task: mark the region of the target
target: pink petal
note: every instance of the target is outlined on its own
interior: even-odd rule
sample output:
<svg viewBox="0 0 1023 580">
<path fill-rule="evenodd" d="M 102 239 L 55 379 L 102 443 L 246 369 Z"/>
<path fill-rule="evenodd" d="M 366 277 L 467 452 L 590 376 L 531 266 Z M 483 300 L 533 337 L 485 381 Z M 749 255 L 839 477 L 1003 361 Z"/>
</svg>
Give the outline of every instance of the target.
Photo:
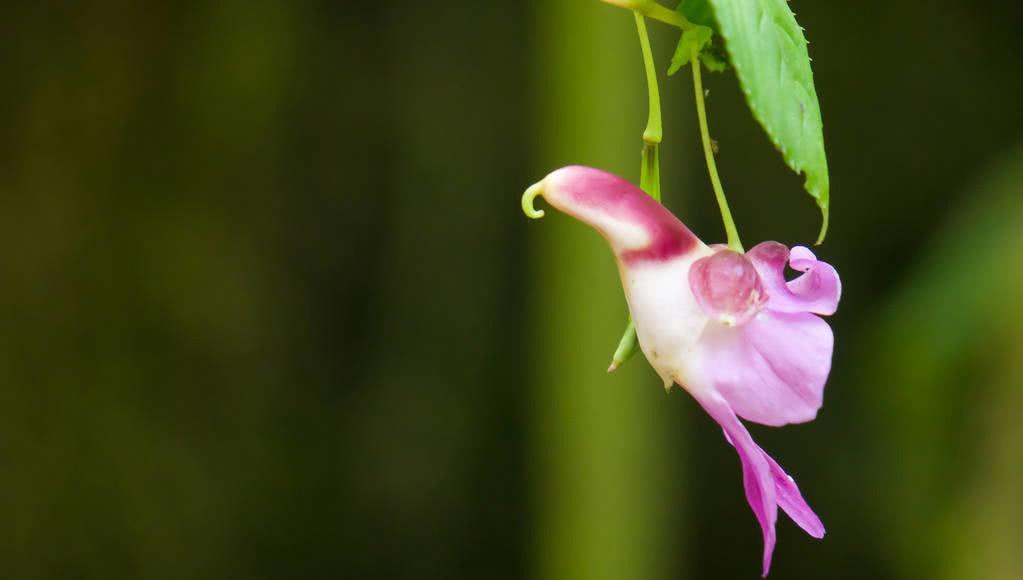
<svg viewBox="0 0 1023 580">
<path fill-rule="evenodd" d="M 747 500 L 762 530 L 764 545 L 762 564 L 762 575 L 766 576 L 769 570 L 776 540 L 775 527 L 777 515 L 777 495 L 770 466 L 763 451 L 756 445 L 749 433 L 733 412 L 726 401 L 718 394 L 712 393 L 706 396 L 696 397 L 699 403 L 723 429 L 727 440 L 731 443 L 738 453 L 742 466 L 744 487 Z"/>
<path fill-rule="evenodd" d="M 649 261 L 663 262 L 703 247 L 702 242 L 673 214 L 639 188 L 614 174 L 585 166 L 568 166 L 552 172 L 540 183 L 542 195 L 551 205 L 597 229 L 610 243 L 614 250 L 624 262 Z M 643 239 L 635 239 L 638 233 Z"/>
<path fill-rule="evenodd" d="M 699 305 L 706 314 L 730 325 L 742 325 L 758 312 L 767 298 L 759 276 L 753 265 L 744 255 L 734 251 L 724 249 L 694 262 L 689 271 L 689 280 L 690 288 Z"/>
<path fill-rule="evenodd" d="M 723 429 L 726 439 L 736 449 L 742 465 L 744 486 L 747 500 L 761 526 L 764 542 L 762 565 L 762 575 L 766 577 L 769 571 L 776 539 L 775 525 L 778 505 L 803 529 L 814 538 L 822 538 L 825 530 L 819 519 L 802 497 L 793 479 L 766 453 L 754 442 L 748 431 L 735 414 L 725 399 L 718 393 L 711 391 L 695 395 L 700 404 Z"/>
<path fill-rule="evenodd" d="M 770 466 L 777 494 L 777 502 L 795 523 L 801 527 L 806 533 L 817 539 L 823 538 L 825 534 L 825 529 L 820 519 L 808 505 L 801 495 L 800 491 L 793 478 L 786 473 L 770 456 L 765 453 L 766 458 Z"/>
<path fill-rule="evenodd" d="M 738 415 L 748 420 L 771 426 L 805 422 L 814 419 L 823 401 L 823 389 L 830 370 L 834 335 L 827 323 L 815 315 L 807 313 L 789 313 L 764 310 L 742 326 L 708 325 L 701 340 L 704 351 L 702 367 L 706 382 L 714 387 L 723 396 Z"/>
<path fill-rule="evenodd" d="M 841 282 L 836 270 L 830 265 L 817 259 L 809 249 L 801 246 L 794 247 L 791 252 L 783 245 L 777 242 L 762 242 L 745 254 L 751 261 L 759 273 L 769 297 L 767 308 L 784 312 L 811 312 L 824 315 L 831 315 L 836 311 L 841 293 Z M 787 261 L 792 268 L 805 273 L 791 281 L 785 282 L 785 266 Z"/>
</svg>

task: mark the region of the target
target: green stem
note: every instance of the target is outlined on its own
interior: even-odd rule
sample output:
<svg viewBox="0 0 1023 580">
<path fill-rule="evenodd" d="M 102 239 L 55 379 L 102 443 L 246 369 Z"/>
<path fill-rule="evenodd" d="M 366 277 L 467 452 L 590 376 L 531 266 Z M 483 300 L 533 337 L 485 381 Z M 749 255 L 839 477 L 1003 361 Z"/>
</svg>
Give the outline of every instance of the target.
<svg viewBox="0 0 1023 580">
<path fill-rule="evenodd" d="M 645 144 L 660 144 L 662 137 L 662 128 L 660 98 L 656 75 L 656 69 L 644 17 L 638 12 L 634 12 L 634 16 L 641 46 L 647 82 L 649 102 L 647 126 L 644 131 L 643 138 Z M 659 199 L 659 195 L 654 197 Z"/>
<path fill-rule="evenodd" d="M 641 155 L 641 166 L 640 187 L 649 195 L 659 202 L 661 201 L 660 176 L 659 165 L 659 145 L 655 143 L 644 143 Z"/>
<path fill-rule="evenodd" d="M 660 99 L 655 66 L 644 17 L 637 11 L 634 15 L 642 51 L 646 73 L 649 101 L 649 107 L 647 124 L 643 134 L 643 144 L 641 159 L 640 187 L 658 202 L 661 198 L 659 162 L 659 144 L 662 138 L 662 127 Z M 612 372 L 634 355 L 638 349 L 637 337 L 634 325 L 630 320 L 614 353 L 608 372 Z"/>
<path fill-rule="evenodd" d="M 723 188 L 717 170 L 707 120 L 698 48 L 693 46 L 691 50 L 691 59 L 690 64 L 693 71 L 694 90 L 703 149 L 709 175 L 722 217 L 727 236 L 728 245 L 730 249 L 740 252 L 744 251 L 740 239 L 730 212 Z"/>
</svg>

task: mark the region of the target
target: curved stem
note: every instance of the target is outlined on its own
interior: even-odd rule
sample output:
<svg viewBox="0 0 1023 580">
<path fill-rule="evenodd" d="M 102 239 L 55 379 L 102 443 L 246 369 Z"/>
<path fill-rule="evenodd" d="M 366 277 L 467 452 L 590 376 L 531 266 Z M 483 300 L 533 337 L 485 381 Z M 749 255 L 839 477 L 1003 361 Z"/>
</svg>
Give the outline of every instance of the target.
<svg viewBox="0 0 1023 580">
<path fill-rule="evenodd" d="M 634 12 L 635 21 L 642 51 L 647 82 L 649 99 L 648 120 L 643 136 L 644 143 L 651 144 L 660 144 L 662 137 L 662 128 L 660 98 L 656 75 L 656 70 L 644 17 L 638 12 Z"/>
<path fill-rule="evenodd" d="M 708 127 L 705 105 L 699 56 L 699 49 L 694 46 L 691 50 L 691 59 L 690 64 L 693 71 L 694 90 L 702 142 L 709 175 L 722 217 L 727 236 L 728 245 L 730 249 L 740 252 L 744 251 L 731 215 L 722 185 L 718 174 Z"/>
</svg>

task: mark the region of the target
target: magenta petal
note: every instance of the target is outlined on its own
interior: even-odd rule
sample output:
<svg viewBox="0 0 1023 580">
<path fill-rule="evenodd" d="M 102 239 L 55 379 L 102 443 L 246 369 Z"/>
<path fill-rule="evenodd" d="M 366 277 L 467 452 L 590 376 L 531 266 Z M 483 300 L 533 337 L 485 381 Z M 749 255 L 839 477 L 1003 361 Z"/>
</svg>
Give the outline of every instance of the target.
<svg viewBox="0 0 1023 580">
<path fill-rule="evenodd" d="M 821 521 L 802 497 L 800 491 L 793 478 L 786 473 L 770 456 L 765 453 L 775 484 L 778 505 L 785 511 L 794 522 L 808 534 L 817 539 L 821 539 L 825 534 L 825 529 Z"/>
<path fill-rule="evenodd" d="M 703 366 L 707 382 L 719 391 L 739 417 L 759 423 L 774 426 L 813 420 L 822 404 L 824 386 L 830 369 L 834 335 L 827 323 L 815 315 L 807 313 L 789 313 L 764 310 L 741 327 L 708 326 L 702 339 L 705 354 Z"/>
<path fill-rule="evenodd" d="M 776 539 L 775 526 L 777 515 L 777 494 L 767 455 L 756 444 L 745 427 L 740 421 L 724 399 L 715 392 L 708 395 L 697 397 L 699 403 L 723 429 L 727 440 L 734 446 L 741 460 L 746 498 L 762 530 L 764 545 L 762 565 L 762 575 L 766 576 L 769 570 Z"/>
<path fill-rule="evenodd" d="M 598 230 L 611 244 L 615 252 L 624 262 L 663 262 L 703 247 L 702 242 L 672 213 L 638 187 L 611 173 L 585 166 L 568 166 L 550 173 L 542 182 L 542 194 L 551 205 Z M 638 233 L 644 237 L 643 243 L 637 247 L 633 238 Z"/>
<path fill-rule="evenodd" d="M 757 269 L 769 297 L 767 308 L 784 312 L 811 312 L 823 315 L 831 315 L 836 311 L 841 293 L 841 282 L 836 270 L 830 265 L 817 259 L 809 249 L 801 246 L 794 247 L 791 252 L 783 245 L 777 242 L 763 242 L 750 250 L 746 255 Z M 805 273 L 791 281 L 785 281 L 785 271 L 786 261 L 794 269 Z"/>
<path fill-rule="evenodd" d="M 778 505 L 805 531 L 814 538 L 822 538 L 825 532 L 823 524 L 803 498 L 794 480 L 765 452 L 754 442 L 748 431 L 732 410 L 726 400 L 718 393 L 712 392 L 695 397 L 700 404 L 723 429 L 726 439 L 736 450 L 741 460 L 745 493 L 748 501 L 762 529 L 764 544 L 762 575 L 766 576 L 769 570 L 776 539 L 775 525 Z"/>
</svg>

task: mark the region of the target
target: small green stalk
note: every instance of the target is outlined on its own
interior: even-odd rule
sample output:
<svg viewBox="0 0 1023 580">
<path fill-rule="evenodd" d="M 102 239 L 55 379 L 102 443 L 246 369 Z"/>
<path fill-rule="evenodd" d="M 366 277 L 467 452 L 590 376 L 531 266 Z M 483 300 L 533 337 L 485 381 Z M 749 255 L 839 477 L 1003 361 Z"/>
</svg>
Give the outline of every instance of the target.
<svg viewBox="0 0 1023 580">
<path fill-rule="evenodd" d="M 691 49 L 691 57 L 690 64 L 693 71 L 694 90 L 703 149 L 709 175 L 719 207 L 727 236 L 728 248 L 738 252 L 744 252 L 743 247 L 729 209 L 723 188 L 718 174 L 711 140 L 708 127 L 701 73 L 701 66 L 699 58 L 699 49 L 694 45 Z"/>
<path fill-rule="evenodd" d="M 633 12 L 639 37 L 647 82 L 649 103 L 647 124 L 643 134 L 643 140 L 645 145 L 649 144 L 655 147 L 662 141 L 662 127 L 660 97 L 657 81 L 655 64 L 644 18 L 639 12 Z M 655 195 L 651 193 L 659 201 L 659 193 Z"/>
<path fill-rule="evenodd" d="M 637 11 L 634 14 L 645 66 L 649 99 L 648 121 L 643 134 L 643 146 L 641 154 L 641 164 L 640 187 L 658 202 L 661 198 L 659 162 L 659 144 L 662 138 L 662 128 L 660 98 L 652 52 L 643 14 Z M 630 320 L 614 353 L 608 372 L 612 372 L 636 353 L 638 344 L 634 324 Z"/>
</svg>

